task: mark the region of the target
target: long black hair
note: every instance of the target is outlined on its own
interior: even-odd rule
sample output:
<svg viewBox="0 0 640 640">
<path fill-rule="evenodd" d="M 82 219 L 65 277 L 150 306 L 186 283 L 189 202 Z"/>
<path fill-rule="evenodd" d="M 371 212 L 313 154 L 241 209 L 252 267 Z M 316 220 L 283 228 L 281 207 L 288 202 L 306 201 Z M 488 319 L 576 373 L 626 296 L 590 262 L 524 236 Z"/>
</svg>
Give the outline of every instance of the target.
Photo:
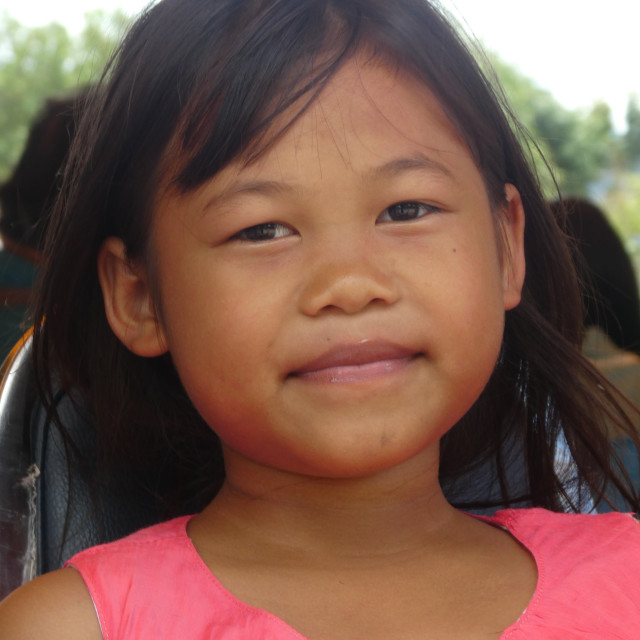
<svg viewBox="0 0 640 640">
<path fill-rule="evenodd" d="M 525 503 L 561 510 L 573 498 L 553 463 L 559 438 L 564 434 L 586 489 L 597 496 L 613 481 L 634 509 L 639 497 L 613 474 L 604 424 L 612 418 L 635 437 L 613 390 L 579 353 L 582 312 L 574 268 L 561 221 L 548 210 L 518 140 L 520 132 L 458 32 L 435 6 L 423 0 L 162 0 L 141 15 L 116 53 L 85 112 L 76 140 L 50 233 L 36 310 L 35 365 L 45 401 L 52 405 L 53 389 L 59 384 L 81 396 L 93 415 L 98 444 L 98 470 L 126 469 L 167 503 L 167 515 L 202 507 L 216 492 L 224 476 L 219 440 L 192 407 L 168 355 L 148 360 L 133 355 L 117 340 L 107 324 L 96 269 L 97 250 L 109 235 L 123 239 L 130 261 L 149 260 L 148 240 L 158 185 L 168 183 L 185 193 L 200 186 L 233 160 L 258 158 L 283 131 L 273 131 L 276 118 L 293 105 L 300 115 L 346 60 L 362 48 L 407 71 L 432 91 L 472 153 L 496 211 L 504 199 L 504 183 L 513 183 L 521 194 L 527 218 L 525 240 L 527 271 L 521 304 L 507 314 L 502 352 L 489 384 L 472 409 L 441 441 L 441 481 L 450 487 L 472 470 L 492 467 L 499 490 L 497 497 L 479 490 L 461 506 L 480 507 Z M 508 466 L 515 456 L 521 481 L 512 483 Z"/>
</svg>

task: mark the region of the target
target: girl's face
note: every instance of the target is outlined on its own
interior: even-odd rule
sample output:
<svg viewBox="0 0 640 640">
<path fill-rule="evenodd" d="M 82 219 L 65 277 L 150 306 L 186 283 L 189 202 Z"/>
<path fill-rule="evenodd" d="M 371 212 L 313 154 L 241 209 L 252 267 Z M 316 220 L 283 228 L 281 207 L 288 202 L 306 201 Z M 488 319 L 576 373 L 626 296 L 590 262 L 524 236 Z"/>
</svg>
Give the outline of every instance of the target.
<svg viewBox="0 0 640 640">
<path fill-rule="evenodd" d="M 280 470 L 329 477 L 357 477 L 392 467 L 430 448 L 476 401 L 493 370 L 502 340 L 504 311 L 518 304 L 524 269 L 522 244 L 523 218 L 518 192 L 509 185 L 503 215 L 507 245 L 500 260 L 495 223 L 482 179 L 470 155 L 430 92 L 416 81 L 379 64 L 362 64 L 356 59 L 346 64 L 314 104 L 270 150 L 251 166 L 231 165 L 194 193 L 162 197 L 154 223 L 153 248 L 161 314 L 157 353 L 168 347 L 184 386 L 200 413 L 235 455 Z"/>
</svg>

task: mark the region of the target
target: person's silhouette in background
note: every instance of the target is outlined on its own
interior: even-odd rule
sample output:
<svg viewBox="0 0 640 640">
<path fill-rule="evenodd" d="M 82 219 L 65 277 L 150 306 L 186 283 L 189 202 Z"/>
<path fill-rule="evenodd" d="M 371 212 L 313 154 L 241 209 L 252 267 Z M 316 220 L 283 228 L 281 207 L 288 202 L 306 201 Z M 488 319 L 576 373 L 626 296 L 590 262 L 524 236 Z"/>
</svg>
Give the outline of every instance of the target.
<svg viewBox="0 0 640 640">
<path fill-rule="evenodd" d="M 0 363 L 24 332 L 26 316 L 45 234 L 49 213 L 58 193 L 59 176 L 75 131 L 76 113 L 84 97 L 83 93 L 64 99 L 49 99 L 32 126 L 22 155 L 8 180 L 0 186 L 0 238 L 2 245 L 0 252 Z"/>
<path fill-rule="evenodd" d="M 567 214 L 567 231 L 576 241 L 578 271 L 584 283 L 585 334 L 583 344 L 583 351 L 617 388 L 640 407 L 640 298 L 637 281 L 632 263 L 621 240 L 607 219 L 603 211 L 590 202 L 582 199 L 568 199 L 553 204 L 552 208 L 564 207 Z M 627 470 L 632 476 L 636 484 L 640 483 L 637 453 L 628 440 L 613 431 L 611 436 Z M 607 506 L 603 503 L 597 506 L 599 511 L 608 510 Z M 616 501 L 615 495 L 609 495 L 609 499 Z"/>
</svg>

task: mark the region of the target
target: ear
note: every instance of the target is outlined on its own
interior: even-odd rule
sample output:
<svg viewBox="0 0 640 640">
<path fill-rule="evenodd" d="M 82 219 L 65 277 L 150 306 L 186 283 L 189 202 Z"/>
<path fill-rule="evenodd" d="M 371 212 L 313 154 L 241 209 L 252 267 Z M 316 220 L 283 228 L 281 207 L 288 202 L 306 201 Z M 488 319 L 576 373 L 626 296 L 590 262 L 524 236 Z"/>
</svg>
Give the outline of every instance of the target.
<svg viewBox="0 0 640 640">
<path fill-rule="evenodd" d="M 506 204 L 503 210 L 502 231 L 504 246 L 502 259 L 504 303 L 505 310 L 512 309 L 519 304 L 526 271 L 524 244 L 525 214 L 520 194 L 513 184 L 505 184 L 505 190 Z"/>
<path fill-rule="evenodd" d="M 143 267 L 134 265 L 128 260 L 124 243 L 119 238 L 109 237 L 102 245 L 98 255 L 98 274 L 103 296 L 107 319 L 114 333 L 129 350 L 138 355 L 148 357 L 159 356 L 167 351 L 166 341 L 155 310 L 146 272 Z"/>
</svg>

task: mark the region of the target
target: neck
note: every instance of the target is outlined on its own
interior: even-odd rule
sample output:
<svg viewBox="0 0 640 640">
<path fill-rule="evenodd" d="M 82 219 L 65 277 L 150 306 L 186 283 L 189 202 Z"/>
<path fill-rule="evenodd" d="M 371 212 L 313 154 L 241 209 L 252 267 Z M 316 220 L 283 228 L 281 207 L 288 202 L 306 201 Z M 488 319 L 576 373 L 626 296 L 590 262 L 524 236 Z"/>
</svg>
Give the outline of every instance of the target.
<svg viewBox="0 0 640 640">
<path fill-rule="evenodd" d="M 243 549 L 281 548 L 284 554 L 298 553 L 319 558 L 329 556 L 358 557 L 407 552 L 424 545 L 428 539 L 436 540 L 446 535 L 460 515 L 446 502 L 438 481 L 438 455 L 426 452 L 400 466 L 364 478 L 334 479 L 301 476 L 264 468 L 257 464 L 227 456 L 227 481 L 218 496 L 200 517 L 201 531 L 209 530 L 219 540 L 221 534 L 230 540 L 236 540 Z"/>
</svg>

